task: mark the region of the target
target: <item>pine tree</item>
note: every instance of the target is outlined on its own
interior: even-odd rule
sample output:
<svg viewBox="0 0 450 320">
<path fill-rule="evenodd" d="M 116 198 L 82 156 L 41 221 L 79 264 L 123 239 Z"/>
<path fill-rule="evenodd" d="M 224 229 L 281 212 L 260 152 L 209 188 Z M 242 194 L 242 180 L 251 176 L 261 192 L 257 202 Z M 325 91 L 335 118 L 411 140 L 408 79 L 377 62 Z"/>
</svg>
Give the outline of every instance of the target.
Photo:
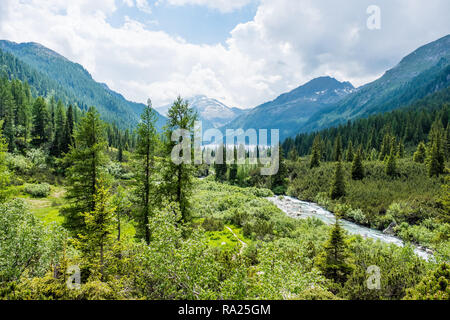
<svg viewBox="0 0 450 320">
<path fill-rule="evenodd" d="M 344 175 L 341 161 L 337 161 L 336 167 L 333 180 L 331 187 L 330 193 L 330 197 L 334 200 L 343 197 L 345 194 L 345 186 Z"/>
<path fill-rule="evenodd" d="M 30 93 L 25 91 L 30 89 L 28 88 L 18 80 L 14 80 L 12 88 L 14 92 L 12 92 L 16 107 L 15 112 L 15 121 L 16 143 L 22 151 L 28 146 L 28 139 L 30 135 L 31 121 L 31 114 L 29 97 Z"/>
<path fill-rule="evenodd" d="M 278 152 L 278 163 L 279 161 L 278 169 L 277 173 L 271 176 L 271 190 L 275 192 L 273 193 L 280 194 L 284 194 L 286 190 L 286 180 L 288 172 L 287 171 L 286 163 L 284 157 L 282 148 L 280 148 L 278 144 L 275 148 L 274 152 Z"/>
<path fill-rule="evenodd" d="M 424 163 L 424 162 L 426 158 L 426 148 L 424 143 L 422 142 L 420 142 L 418 146 L 416 151 L 413 156 L 413 161 L 419 163 Z"/>
<path fill-rule="evenodd" d="M 311 158 L 310 167 L 311 169 L 320 166 L 321 154 L 321 147 L 320 149 L 321 142 L 320 135 L 316 135 L 316 136 L 313 143 L 312 150 L 312 154 Z"/>
<path fill-rule="evenodd" d="M 35 101 L 33 105 L 33 111 L 32 109 L 33 117 L 33 123 L 32 132 L 33 142 L 32 140 L 33 145 L 39 147 L 46 143 L 50 141 L 51 137 L 51 127 L 50 118 L 45 101 L 42 97 L 38 97 Z"/>
<path fill-rule="evenodd" d="M 349 261 L 350 255 L 349 257 L 348 247 L 345 241 L 344 232 L 341 227 L 338 219 L 336 216 L 336 222 L 330 231 L 329 239 L 325 243 L 322 252 L 317 257 L 316 263 L 319 269 L 328 279 L 332 279 L 335 283 L 344 284 L 348 277 L 351 273 L 353 268 Z"/>
<path fill-rule="evenodd" d="M 136 163 L 135 167 L 136 175 L 136 186 L 138 202 L 137 206 L 139 209 L 138 215 L 139 227 L 139 231 L 138 235 L 142 234 L 147 244 L 149 244 L 151 239 L 150 230 L 148 226 L 152 208 L 155 204 L 153 202 L 157 196 L 156 183 L 154 178 L 155 170 L 155 159 L 158 142 L 158 138 L 155 126 L 156 120 L 156 114 L 152 107 L 150 98 L 141 116 L 141 121 L 138 126 L 137 132 L 138 136 L 137 145 L 135 153 Z"/>
<path fill-rule="evenodd" d="M 6 157 L 7 145 L 6 140 L 2 135 L 2 120 L 0 120 L 0 203 L 4 202 L 6 200 L 7 196 L 7 190 L 6 188 L 9 184 L 9 179 L 10 177 L 6 163 Z"/>
<path fill-rule="evenodd" d="M 397 157 L 400 158 L 404 158 L 404 146 L 403 141 L 400 141 L 398 145 Z"/>
<path fill-rule="evenodd" d="M 391 148 L 391 151 L 387 159 L 386 160 L 385 167 L 385 171 L 388 176 L 396 176 L 397 174 L 397 168 L 395 150 L 394 148 Z"/>
<path fill-rule="evenodd" d="M 381 148 L 379 156 L 379 160 L 382 161 L 386 160 L 385 159 L 389 154 L 390 149 L 392 149 L 391 146 L 391 138 L 389 134 L 385 134 L 385 135 L 383 138 L 382 145 L 381 143 Z"/>
<path fill-rule="evenodd" d="M 15 149 L 15 124 L 14 117 L 15 119 L 14 110 L 14 102 L 9 83 L 4 79 L 0 81 L 0 119 L 3 120 L 3 125 L 0 129 L 3 129 L 3 134 L 6 139 L 8 146 L 8 150 L 12 153 Z"/>
<path fill-rule="evenodd" d="M 221 148 L 222 148 L 222 159 L 219 160 L 221 161 L 217 161 L 214 163 L 215 175 L 215 180 L 221 182 L 225 181 L 226 179 L 227 171 L 227 167 L 225 159 L 226 159 L 226 149 L 224 145 L 222 144 L 218 147 Z M 222 163 L 217 163 L 220 162 Z"/>
<path fill-rule="evenodd" d="M 342 140 L 340 135 L 338 135 L 335 140 L 334 147 L 334 156 L 333 160 L 335 161 L 339 161 L 342 160 Z"/>
<path fill-rule="evenodd" d="M 235 146 L 233 147 L 233 151 L 234 157 L 233 155 L 234 161 L 229 166 L 229 181 L 234 184 L 237 180 L 238 169 L 237 160 L 237 150 Z"/>
<path fill-rule="evenodd" d="M 50 99 L 49 106 L 49 111 L 48 109 L 50 123 L 49 124 L 49 130 L 50 134 L 49 141 L 53 141 L 56 127 L 56 101 L 53 95 Z"/>
<path fill-rule="evenodd" d="M 59 157 L 62 155 L 63 151 L 64 137 L 65 123 L 66 121 L 65 116 L 64 109 L 63 105 L 61 101 L 58 101 L 56 109 L 55 118 L 55 132 L 51 150 L 52 155 Z"/>
<path fill-rule="evenodd" d="M 352 179 L 355 180 L 362 180 L 364 177 L 364 168 L 362 163 L 361 148 L 360 148 L 356 154 L 352 163 Z"/>
<path fill-rule="evenodd" d="M 121 163 L 122 161 L 123 163 L 123 145 L 121 142 L 119 145 L 117 157 L 117 161 Z"/>
<path fill-rule="evenodd" d="M 171 158 L 171 154 L 176 144 L 171 138 L 173 130 L 180 129 L 186 130 L 193 133 L 194 127 L 194 123 L 197 119 L 197 115 L 193 109 L 189 108 L 189 104 L 179 96 L 168 112 L 167 118 L 168 118 L 165 130 L 165 148 L 167 156 L 164 161 L 163 177 L 165 192 L 169 199 L 178 203 L 183 222 L 188 222 L 190 219 L 190 197 L 192 190 L 194 167 L 193 165 L 182 162 L 178 164 L 174 163 Z"/>
<path fill-rule="evenodd" d="M 103 122 L 99 119 L 99 114 L 92 106 L 81 121 L 74 134 L 76 147 L 72 147 L 66 155 L 65 160 L 68 168 L 66 172 L 68 185 L 66 198 L 70 201 L 70 206 L 63 210 L 64 222 L 64 226 L 76 234 L 84 229 L 85 225 L 81 213 L 86 212 L 90 212 L 95 210 L 95 196 L 99 181 L 105 181 L 105 172 L 104 167 L 107 161 L 106 157 L 104 153 L 106 149 L 106 141 Z"/>
<path fill-rule="evenodd" d="M 439 159 L 440 161 L 439 147 L 437 142 L 435 142 L 432 146 L 429 157 L 427 161 L 428 165 L 428 172 L 430 177 L 436 176 L 437 178 L 442 172 L 440 163 Z"/>
<path fill-rule="evenodd" d="M 74 131 L 74 114 L 72 105 L 69 105 L 68 110 L 67 108 L 66 118 L 64 126 L 64 132 L 63 136 L 61 149 L 61 153 L 65 153 L 69 152 L 70 148 L 74 143 L 74 139 L 73 135 Z"/>
<path fill-rule="evenodd" d="M 113 242 L 113 232 L 114 228 L 113 223 L 115 208 L 110 208 L 108 191 L 105 187 L 100 179 L 94 197 L 94 201 L 95 205 L 93 210 L 82 214 L 85 226 L 82 233 L 79 234 L 78 239 L 74 240 L 75 247 L 81 251 L 84 264 L 88 267 L 92 277 L 101 279 L 104 278 L 104 270 L 106 258 L 111 250 Z"/>
<path fill-rule="evenodd" d="M 350 139 L 346 153 L 346 161 L 349 162 L 353 162 L 354 156 L 354 154 L 352 142 Z"/>
</svg>

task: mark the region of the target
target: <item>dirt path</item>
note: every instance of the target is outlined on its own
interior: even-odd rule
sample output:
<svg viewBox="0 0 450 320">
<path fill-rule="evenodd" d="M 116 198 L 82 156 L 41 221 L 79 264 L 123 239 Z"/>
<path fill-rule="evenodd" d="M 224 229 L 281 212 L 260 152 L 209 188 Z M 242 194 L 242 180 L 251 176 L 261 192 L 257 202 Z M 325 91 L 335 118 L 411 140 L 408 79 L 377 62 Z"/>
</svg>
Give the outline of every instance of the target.
<svg viewBox="0 0 450 320">
<path fill-rule="evenodd" d="M 233 235 L 241 244 L 242 246 L 240 250 L 240 254 L 242 254 L 242 253 L 246 246 L 247 248 L 247 244 L 240 239 L 234 232 L 232 229 L 227 226 L 226 225 L 226 229 L 228 229 Z"/>
</svg>

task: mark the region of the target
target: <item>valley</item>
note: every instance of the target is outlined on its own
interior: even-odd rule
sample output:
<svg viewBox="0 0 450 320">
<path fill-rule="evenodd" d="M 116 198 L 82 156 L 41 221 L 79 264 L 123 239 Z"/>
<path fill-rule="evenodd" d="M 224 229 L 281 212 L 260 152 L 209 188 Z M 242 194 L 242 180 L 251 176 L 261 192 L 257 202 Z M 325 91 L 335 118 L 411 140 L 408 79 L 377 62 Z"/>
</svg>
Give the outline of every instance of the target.
<svg viewBox="0 0 450 320">
<path fill-rule="evenodd" d="M 357 88 L 350 83 L 325 76 L 314 79 L 255 108 L 242 110 L 203 95 L 187 98 L 177 97 L 170 105 L 154 108 L 150 99 L 146 105 L 132 102 L 93 79 L 85 68 L 36 43 L 0 42 L 0 299 L 14 300 L 394 300 L 449 299 L 450 263 L 450 64 L 450 36 L 445 36 L 416 50 L 376 81 Z M 268 176 L 260 173 L 270 165 L 261 161 L 251 163 L 243 145 L 226 146 L 225 155 L 233 161 L 195 164 L 191 161 L 174 161 L 174 152 L 186 138 L 188 151 L 177 152 L 185 156 L 194 154 L 192 143 L 184 136 L 173 138 L 174 132 L 182 127 L 192 136 L 196 120 L 201 120 L 205 129 L 279 129 L 281 142 L 272 148 L 258 146 L 257 153 L 268 150 L 277 161 L 277 170 Z M 367 286 L 368 275 L 374 266 L 379 272 L 379 288 Z M 65 283 L 79 269 L 80 287 L 74 290 Z M 237 164 L 240 147 L 248 159 Z"/>
</svg>

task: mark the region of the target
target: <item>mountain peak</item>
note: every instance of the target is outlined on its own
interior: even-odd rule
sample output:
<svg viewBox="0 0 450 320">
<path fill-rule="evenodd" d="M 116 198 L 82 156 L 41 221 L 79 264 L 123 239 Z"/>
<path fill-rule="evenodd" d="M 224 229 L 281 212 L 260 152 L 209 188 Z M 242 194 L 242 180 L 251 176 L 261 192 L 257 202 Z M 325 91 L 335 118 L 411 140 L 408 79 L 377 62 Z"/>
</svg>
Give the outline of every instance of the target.
<svg viewBox="0 0 450 320">
<path fill-rule="evenodd" d="M 329 101 L 343 96 L 354 91 L 355 89 L 353 85 L 349 82 L 341 82 L 329 76 L 323 76 L 311 80 L 308 82 L 296 88 L 289 92 L 283 94 L 273 101 L 274 102 L 283 104 L 283 103 L 301 100 L 320 101 Z"/>
</svg>

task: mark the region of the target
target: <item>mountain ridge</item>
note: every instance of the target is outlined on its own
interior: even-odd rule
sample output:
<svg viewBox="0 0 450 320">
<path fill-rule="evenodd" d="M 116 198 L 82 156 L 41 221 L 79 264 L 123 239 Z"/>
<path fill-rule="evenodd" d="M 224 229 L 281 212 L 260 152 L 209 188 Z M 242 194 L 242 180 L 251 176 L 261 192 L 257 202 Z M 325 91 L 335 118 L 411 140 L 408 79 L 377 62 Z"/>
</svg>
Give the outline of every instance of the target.
<svg viewBox="0 0 450 320">
<path fill-rule="evenodd" d="M 6 40 L 0 40 L 0 50 L 9 53 L 22 62 L 43 75 L 54 81 L 67 92 L 68 99 L 77 101 L 66 101 L 68 102 L 81 104 L 81 108 L 85 109 L 89 106 L 96 106 L 103 119 L 111 123 L 116 122 L 119 126 L 123 128 L 136 126 L 140 118 L 140 114 L 146 106 L 144 104 L 130 101 L 125 99 L 123 95 L 110 89 L 106 84 L 95 81 L 90 73 L 80 64 L 73 62 L 56 52 L 36 42 L 18 43 Z M 164 125 L 166 119 L 158 113 L 157 118 L 157 126 L 160 131 Z"/>
</svg>

